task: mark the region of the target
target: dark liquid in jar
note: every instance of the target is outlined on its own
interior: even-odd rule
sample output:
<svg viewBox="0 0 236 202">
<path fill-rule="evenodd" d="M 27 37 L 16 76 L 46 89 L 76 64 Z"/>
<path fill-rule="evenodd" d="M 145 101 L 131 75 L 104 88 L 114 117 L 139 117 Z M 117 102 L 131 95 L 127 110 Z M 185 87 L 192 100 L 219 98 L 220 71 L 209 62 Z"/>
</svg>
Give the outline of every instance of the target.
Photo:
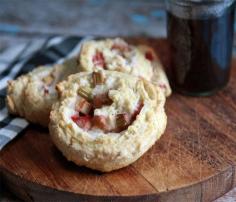
<svg viewBox="0 0 236 202">
<path fill-rule="evenodd" d="M 234 5 L 229 9 L 227 9 L 222 15 L 215 17 L 209 17 L 209 19 L 186 19 L 180 18 L 168 12 L 168 37 L 171 48 L 171 59 L 172 63 L 171 68 L 167 71 L 173 88 L 183 93 L 193 95 L 208 95 L 225 86 L 229 79 L 230 67 L 232 51 L 233 39 L 234 6 Z"/>
</svg>

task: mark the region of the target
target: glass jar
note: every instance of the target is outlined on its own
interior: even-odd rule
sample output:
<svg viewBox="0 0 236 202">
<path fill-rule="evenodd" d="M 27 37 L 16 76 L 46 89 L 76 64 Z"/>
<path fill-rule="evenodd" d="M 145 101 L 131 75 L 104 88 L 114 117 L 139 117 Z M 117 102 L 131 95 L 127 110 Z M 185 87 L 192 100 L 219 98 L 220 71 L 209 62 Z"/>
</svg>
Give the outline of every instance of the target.
<svg viewBox="0 0 236 202">
<path fill-rule="evenodd" d="M 211 95 L 226 85 L 229 79 L 233 40 L 234 29 L 234 16 L 235 0 L 166 0 L 167 8 L 167 30 L 171 51 L 171 66 L 167 71 L 172 88 L 181 93 L 196 96 L 200 96 Z"/>
</svg>

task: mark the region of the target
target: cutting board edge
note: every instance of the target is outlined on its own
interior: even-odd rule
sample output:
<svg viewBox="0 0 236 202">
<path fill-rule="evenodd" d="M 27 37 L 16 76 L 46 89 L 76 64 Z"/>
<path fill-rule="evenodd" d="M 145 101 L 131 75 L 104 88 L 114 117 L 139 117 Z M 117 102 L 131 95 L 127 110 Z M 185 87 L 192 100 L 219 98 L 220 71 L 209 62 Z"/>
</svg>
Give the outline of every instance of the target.
<svg viewBox="0 0 236 202">
<path fill-rule="evenodd" d="M 223 195 L 229 191 L 236 186 L 234 182 L 235 172 L 235 165 L 231 165 L 224 170 L 221 171 L 216 175 L 211 176 L 197 183 L 176 189 L 164 191 L 165 192 L 157 192 L 156 194 L 140 195 L 122 195 L 124 196 L 116 195 L 107 195 L 109 196 L 101 195 L 93 195 L 71 192 L 58 189 L 32 182 L 17 175 L 11 173 L 0 165 L 0 178 L 3 179 L 3 184 L 12 191 L 15 195 L 23 200 L 28 201 L 41 201 L 47 199 L 55 199 L 55 197 L 63 201 L 72 201 L 76 200 L 85 201 L 109 201 L 111 200 L 115 202 L 117 201 L 121 202 L 132 201 L 138 202 L 139 201 L 153 201 L 164 202 L 174 198 L 182 197 L 182 195 L 187 193 L 192 190 L 195 192 L 197 189 L 199 192 L 193 194 L 196 196 L 196 200 L 203 201 L 214 200 Z M 217 181 L 216 177 L 224 174 L 232 176 L 228 180 L 229 186 L 225 186 L 225 189 L 217 195 L 213 196 L 214 195 L 204 196 L 207 192 L 203 192 L 204 186 L 208 183 L 214 184 L 214 180 Z M 44 196 L 46 198 L 40 198 Z M 177 201 L 181 202 L 180 200 Z"/>
</svg>

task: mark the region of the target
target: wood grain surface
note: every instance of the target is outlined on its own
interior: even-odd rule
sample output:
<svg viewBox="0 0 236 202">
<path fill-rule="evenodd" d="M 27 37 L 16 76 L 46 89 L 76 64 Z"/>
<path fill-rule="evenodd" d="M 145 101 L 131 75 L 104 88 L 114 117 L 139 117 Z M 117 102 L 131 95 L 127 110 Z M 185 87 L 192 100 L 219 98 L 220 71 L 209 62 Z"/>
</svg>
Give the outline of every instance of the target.
<svg viewBox="0 0 236 202">
<path fill-rule="evenodd" d="M 14 192 L 23 199 L 27 201 L 74 201 L 151 201 L 169 202 L 176 201 L 180 202 L 203 201 L 211 201 L 224 194 L 236 185 L 235 167 L 236 161 L 236 92 L 235 88 L 236 82 L 236 63 L 234 59 L 230 83 L 227 87 L 214 96 L 201 98 L 186 97 L 175 93 L 167 100 L 166 107 L 168 118 L 168 125 L 165 133 L 161 138 L 146 154 L 133 164 L 117 171 L 105 174 L 93 171 L 83 167 L 79 167 L 66 160 L 51 142 L 47 131 L 33 124 L 23 133 L 5 148 L 0 154 L 0 171 L 5 184 Z M 141 39 L 133 39 L 132 42 L 150 44 L 157 50 L 165 66 L 169 65 L 168 51 L 165 40 Z"/>
</svg>

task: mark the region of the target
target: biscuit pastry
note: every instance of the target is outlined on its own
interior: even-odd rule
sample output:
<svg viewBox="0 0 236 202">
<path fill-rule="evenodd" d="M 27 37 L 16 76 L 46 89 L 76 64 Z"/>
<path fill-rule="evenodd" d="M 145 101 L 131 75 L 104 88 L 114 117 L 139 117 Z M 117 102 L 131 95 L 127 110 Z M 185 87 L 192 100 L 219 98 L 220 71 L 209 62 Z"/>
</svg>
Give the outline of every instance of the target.
<svg viewBox="0 0 236 202">
<path fill-rule="evenodd" d="M 108 71 L 102 70 L 94 72 L 85 72 L 79 73 L 69 76 L 67 80 L 62 82 L 57 85 L 59 100 L 53 105 L 50 117 L 49 131 L 52 139 L 57 147 L 67 159 L 74 162 L 79 165 L 104 172 L 108 172 L 114 170 L 124 167 L 134 162 L 146 152 L 160 137 L 163 133 L 167 123 L 167 119 L 164 108 L 165 97 L 161 89 L 144 79 L 123 73 L 114 71 Z"/>
<path fill-rule="evenodd" d="M 7 91 L 6 103 L 10 113 L 21 116 L 25 118 L 29 121 L 33 123 L 37 123 L 43 126 L 48 126 L 49 120 L 49 116 L 52 104 L 57 100 L 57 93 L 55 89 L 56 84 L 61 81 L 68 77 L 68 75 L 79 72 L 78 71 L 77 59 L 73 58 L 66 61 L 62 64 L 57 64 L 52 67 L 46 66 L 39 67 L 27 74 L 19 77 L 15 80 L 9 81 Z"/>
<path fill-rule="evenodd" d="M 123 40 L 119 38 L 115 38 L 117 39 L 93 40 L 84 42 L 82 46 L 81 51 L 79 55 L 79 62 L 81 66 L 82 71 L 90 71 L 102 69 L 122 72 L 142 77 L 148 80 L 148 81 L 152 81 L 155 85 L 159 85 L 167 97 L 171 94 L 171 89 L 167 78 L 161 64 L 152 48 L 147 46 L 134 46 L 127 43 Z"/>
<path fill-rule="evenodd" d="M 115 38 L 117 39 L 94 40 L 84 42 L 81 49 L 79 56 L 79 62 L 83 71 L 90 71 L 102 69 L 122 72 L 130 74 L 137 76 L 141 76 L 146 79 L 150 80 L 153 74 L 153 70 L 151 65 L 149 61 L 145 58 L 143 54 L 138 48 L 127 43 L 123 40 L 119 38 Z"/>
</svg>

